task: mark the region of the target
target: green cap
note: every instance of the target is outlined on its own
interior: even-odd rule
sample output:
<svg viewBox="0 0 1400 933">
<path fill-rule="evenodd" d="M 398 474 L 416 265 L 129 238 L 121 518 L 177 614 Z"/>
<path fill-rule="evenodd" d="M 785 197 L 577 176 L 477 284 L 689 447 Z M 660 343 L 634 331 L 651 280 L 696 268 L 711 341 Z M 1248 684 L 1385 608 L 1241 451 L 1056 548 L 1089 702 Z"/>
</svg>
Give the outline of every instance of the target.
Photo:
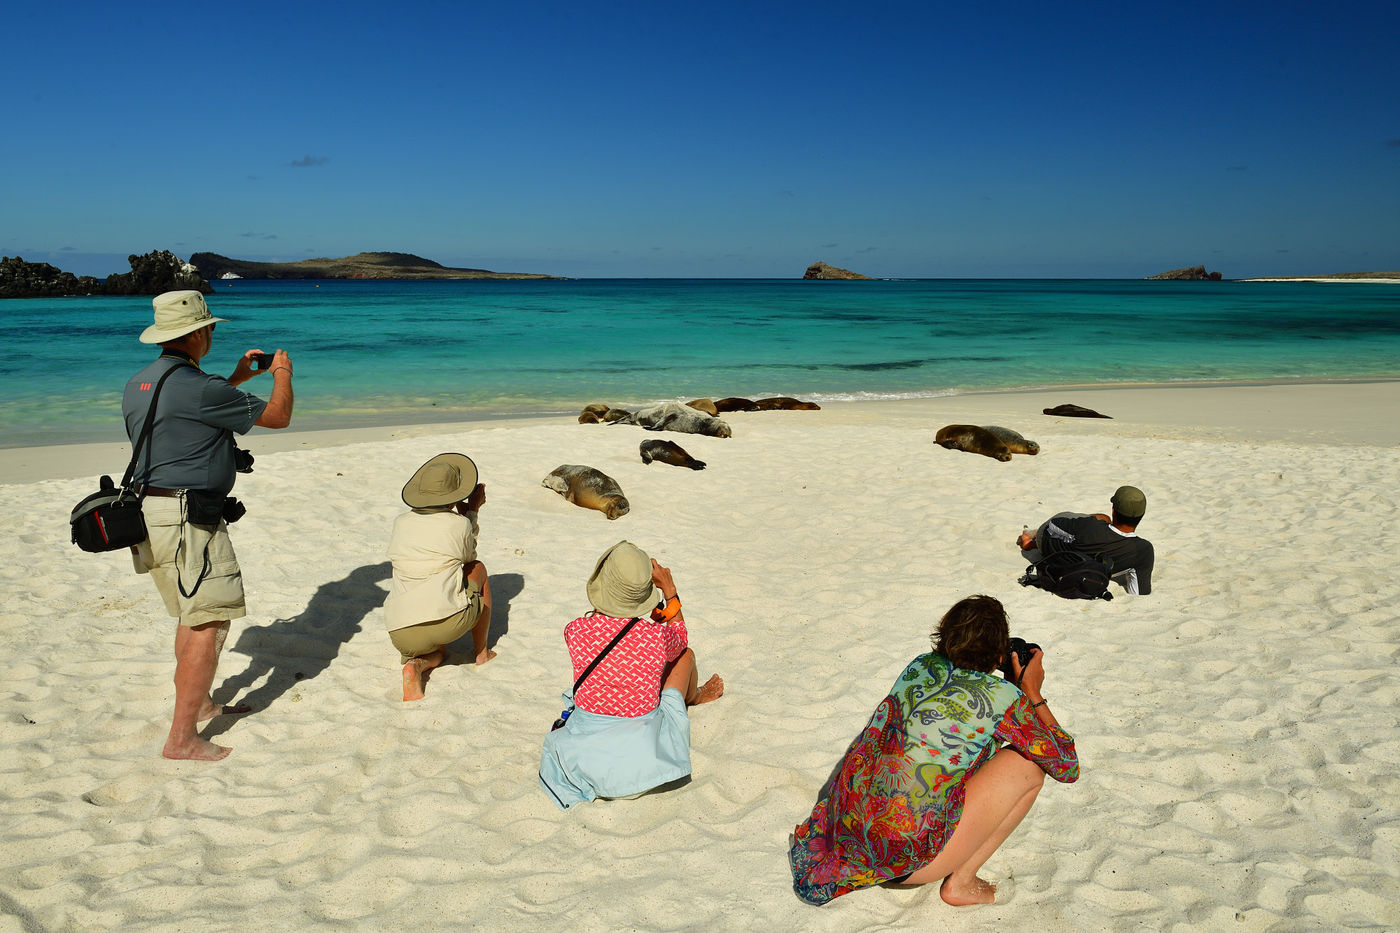
<svg viewBox="0 0 1400 933">
<path fill-rule="evenodd" d="M 1111 498 L 1111 503 L 1118 514 L 1126 518 L 1140 519 L 1145 513 L 1146 505 L 1146 496 L 1141 490 L 1133 486 L 1125 485 L 1119 487 Z"/>
</svg>

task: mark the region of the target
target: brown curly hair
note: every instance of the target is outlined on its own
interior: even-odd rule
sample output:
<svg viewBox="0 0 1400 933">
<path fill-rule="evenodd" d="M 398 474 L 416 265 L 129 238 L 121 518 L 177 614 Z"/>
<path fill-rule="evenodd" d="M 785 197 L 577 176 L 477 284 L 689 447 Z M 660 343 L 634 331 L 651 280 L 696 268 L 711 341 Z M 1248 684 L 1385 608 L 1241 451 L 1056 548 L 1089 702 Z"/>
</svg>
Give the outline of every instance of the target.
<svg viewBox="0 0 1400 933">
<path fill-rule="evenodd" d="M 991 672 L 1001 667 L 1009 652 L 1009 625 L 1003 605 L 996 598 L 985 595 L 973 595 L 960 600 L 945 613 L 932 637 L 933 648 L 959 668 L 987 672 Z"/>
</svg>

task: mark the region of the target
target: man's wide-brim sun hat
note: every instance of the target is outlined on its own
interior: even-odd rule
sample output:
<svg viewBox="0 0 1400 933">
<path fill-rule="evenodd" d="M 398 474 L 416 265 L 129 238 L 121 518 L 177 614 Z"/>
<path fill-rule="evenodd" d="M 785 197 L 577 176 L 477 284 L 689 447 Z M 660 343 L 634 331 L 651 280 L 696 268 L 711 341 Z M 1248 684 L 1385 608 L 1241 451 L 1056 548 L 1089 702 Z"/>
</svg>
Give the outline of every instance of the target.
<svg viewBox="0 0 1400 933">
<path fill-rule="evenodd" d="M 402 499 L 411 508 L 427 508 L 454 504 L 468 497 L 478 483 L 478 470 L 473 461 L 463 454 L 450 452 L 436 455 L 418 469 L 403 488 Z"/>
<path fill-rule="evenodd" d="M 635 545 L 624 540 L 608 549 L 599 559 L 585 589 L 589 602 L 597 611 L 614 618 L 638 617 L 651 610 L 660 600 L 652 580 L 652 568 L 649 556 Z"/>
<path fill-rule="evenodd" d="M 172 341 L 216 322 L 224 322 L 228 319 L 212 316 L 201 293 L 194 290 L 182 290 L 163 293 L 153 298 L 154 323 L 143 331 L 139 338 L 141 343 L 156 344 Z"/>
<path fill-rule="evenodd" d="M 1146 502 L 1145 494 L 1137 487 L 1125 485 L 1118 488 L 1111 498 L 1111 503 L 1120 515 L 1129 518 L 1141 518 L 1145 515 Z"/>
</svg>

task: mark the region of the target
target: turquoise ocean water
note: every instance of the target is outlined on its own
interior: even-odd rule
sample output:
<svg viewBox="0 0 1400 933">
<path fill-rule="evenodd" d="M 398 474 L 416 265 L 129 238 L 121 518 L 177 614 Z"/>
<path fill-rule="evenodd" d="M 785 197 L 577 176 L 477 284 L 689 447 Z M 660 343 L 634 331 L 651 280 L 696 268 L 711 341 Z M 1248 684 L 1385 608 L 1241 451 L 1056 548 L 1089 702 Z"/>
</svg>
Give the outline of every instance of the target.
<svg viewBox="0 0 1400 933">
<path fill-rule="evenodd" d="M 823 400 L 938 395 L 971 390 L 1095 383 L 1400 378 L 1400 284 L 1231 283 L 1051 280 L 940 280 L 837 282 L 786 280 L 606 280 L 482 282 L 252 281 L 218 282 L 209 305 L 231 323 L 220 325 L 205 369 L 226 374 L 246 348 L 288 349 L 296 369 L 295 427 L 310 428 L 452 420 L 499 415 L 574 412 L 592 400 L 624 406 L 676 397 L 785 394 Z M 73 298 L 0 301 L 1 446 L 17 446 L 121 439 L 119 400 L 124 381 L 155 354 L 135 338 L 150 321 L 149 298 Z M 265 397 L 270 388 L 264 376 L 248 386 Z"/>
</svg>

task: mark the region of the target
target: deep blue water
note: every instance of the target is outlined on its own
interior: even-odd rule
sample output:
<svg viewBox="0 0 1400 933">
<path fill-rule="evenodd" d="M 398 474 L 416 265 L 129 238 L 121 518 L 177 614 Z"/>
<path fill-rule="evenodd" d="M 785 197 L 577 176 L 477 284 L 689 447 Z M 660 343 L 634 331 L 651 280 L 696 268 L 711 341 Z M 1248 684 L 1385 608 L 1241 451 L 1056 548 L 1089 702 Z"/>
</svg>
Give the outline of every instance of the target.
<svg viewBox="0 0 1400 933">
<path fill-rule="evenodd" d="M 296 427 L 328 427 L 576 410 L 592 400 L 624 405 L 676 397 L 787 394 L 822 400 L 933 395 L 969 390 L 1075 384 L 1229 380 L 1400 378 L 1400 285 L 1047 280 L 941 280 L 842 282 L 787 280 L 580 280 L 485 282 L 243 281 L 217 283 L 210 308 L 231 322 L 219 326 L 205 369 L 227 374 L 242 350 L 286 348 L 295 361 Z M 156 353 L 135 338 L 152 319 L 149 298 L 74 298 L 0 301 L 1 444 L 7 446 L 120 439 L 119 397 L 124 381 Z M 265 376 L 247 385 L 266 394 Z"/>
</svg>

